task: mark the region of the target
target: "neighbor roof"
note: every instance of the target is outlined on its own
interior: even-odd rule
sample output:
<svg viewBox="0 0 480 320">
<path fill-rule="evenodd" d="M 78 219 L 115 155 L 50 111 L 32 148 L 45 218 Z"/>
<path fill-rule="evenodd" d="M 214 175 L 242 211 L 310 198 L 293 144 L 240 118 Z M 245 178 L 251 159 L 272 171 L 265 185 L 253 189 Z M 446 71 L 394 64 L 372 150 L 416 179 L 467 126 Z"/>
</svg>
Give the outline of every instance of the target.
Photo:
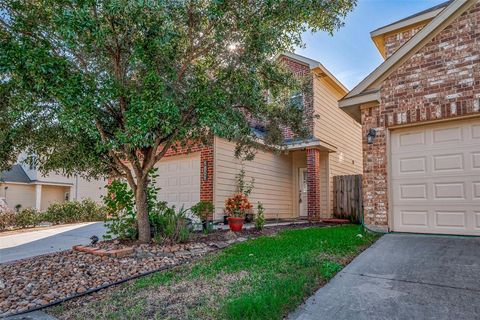
<svg viewBox="0 0 480 320">
<path fill-rule="evenodd" d="M 343 98 L 339 102 L 339 106 L 352 116 L 356 120 L 360 123 L 360 105 L 366 103 L 379 101 L 379 92 L 382 81 L 395 71 L 397 67 L 403 63 L 414 54 L 455 19 L 473 5 L 475 4 L 476 0 L 454 0 L 430 22 L 410 39 L 354 88 Z"/>
<path fill-rule="evenodd" d="M 17 164 L 14 164 L 10 170 L 1 172 L 0 175 L 0 182 L 9 182 L 26 183 L 30 183 L 31 181 L 27 174 L 25 172 L 21 165 Z"/>
</svg>

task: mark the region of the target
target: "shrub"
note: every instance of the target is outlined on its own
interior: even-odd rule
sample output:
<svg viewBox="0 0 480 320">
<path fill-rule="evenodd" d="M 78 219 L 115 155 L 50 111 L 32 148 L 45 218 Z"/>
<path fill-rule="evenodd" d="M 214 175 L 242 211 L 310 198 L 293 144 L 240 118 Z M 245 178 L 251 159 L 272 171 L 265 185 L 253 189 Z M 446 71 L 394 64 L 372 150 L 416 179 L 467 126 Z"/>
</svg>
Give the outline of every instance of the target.
<svg viewBox="0 0 480 320">
<path fill-rule="evenodd" d="M 105 226 L 107 229 L 106 235 L 104 235 L 104 239 L 111 239 L 115 237 L 122 239 L 137 239 L 138 233 L 138 229 L 136 217 L 134 196 L 133 192 L 129 187 L 127 183 L 119 180 L 116 180 L 107 186 L 107 195 L 102 198 L 108 210 L 108 218 L 105 222 Z M 149 212 L 156 206 L 157 201 L 156 199 L 159 188 L 155 188 L 155 180 L 157 176 L 157 168 L 153 168 L 149 173 L 149 184 L 147 188 L 147 204 Z"/>
<path fill-rule="evenodd" d="M 123 239 L 136 239 L 138 233 L 137 231 L 136 216 L 134 209 L 135 204 L 133 191 L 128 187 L 127 183 L 116 180 L 107 186 L 107 195 L 103 197 L 104 204 L 106 205 L 108 212 L 108 217 L 105 223 L 107 231 L 103 238 L 110 239 L 116 237 Z"/>
<path fill-rule="evenodd" d="M 14 218 L 13 227 L 20 228 L 22 228 L 35 227 L 40 221 L 41 223 L 40 219 L 41 215 L 34 209 L 28 208 L 20 211 L 16 213 L 14 213 Z"/>
<path fill-rule="evenodd" d="M 208 220 L 208 217 L 212 215 L 214 210 L 214 206 L 212 202 L 210 201 L 201 201 L 196 204 L 190 208 L 191 212 L 196 216 L 203 222 Z"/>
<path fill-rule="evenodd" d="M 78 201 L 69 201 L 62 203 L 55 203 L 49 206 L 49 207 L 41 216 L 42 221 L 47 221 L 56 224 L 69 223 L 84 222 L 101 221 L 105 220 L 107 211 L 106 208 L 89 199 L 85 199 L 80 202 Z"/>
<path fill-rule="evenodd" d="M 238 217 L 244 217 L 248 210 L 249 211 L 252 207 L 252 206 L 247 196 L 243 194 L 239 193 L 237 195 L 236 193 L 233 197 L 225 199 L 225 209 L 229 216 Z"/>
<path fill-rule="evenodd" d="M 15 213 L 11 211 L 7 210 L 5 211 L 0 211 L 0 231 L 4 231 L 10 229 L 8 228 L 14 226 L 15 217 Z"/>
<path fill-rule="evenodd" d="M 154 208 L 153 207 L 149 213 L 149 220 L 153 229 L 154 237 L 157 241 L 166 241 L 172 243 L 185 242 L 189 239 L 190 233 L 188 224 L 187 211 L 182 208 L 177 212 L 174 206 L 169 208 L 165 202 L 158 202 Z"/>
<path fill-rule="evenodd" d="M 258 202 L 257 207 L 257 214 L 255 218 L 255 228 L 258 230 L 263 230 L 265 224 L 264 209 L 263 204 L 260 202 Z"/>
</svg>

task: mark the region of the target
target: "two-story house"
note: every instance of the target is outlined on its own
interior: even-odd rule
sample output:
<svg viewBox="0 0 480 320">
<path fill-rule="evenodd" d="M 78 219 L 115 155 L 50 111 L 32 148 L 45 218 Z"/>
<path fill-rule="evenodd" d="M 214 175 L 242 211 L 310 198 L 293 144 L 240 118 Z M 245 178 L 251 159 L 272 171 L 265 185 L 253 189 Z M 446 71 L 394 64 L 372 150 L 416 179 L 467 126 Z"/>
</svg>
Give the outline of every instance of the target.
<svg viewBox="0 0 480 320">
<path fill-rule="evenodd" d="M 302 95 L 304 112 L 308 116 L 306 125 L 310 128 L 311 134 L 309 139 L 300 142 L 291 140 L 288 130 L 284 131 L 286 148 L 281 153 L 261 147 L 253 160 L 242 162 L 234 157 L 235 143 L 217 137 L 207 146 L 194 146 L 189 150 L 179 150 L 170 152 L 156 165 L 159 169 L 157 183 L 161 189 L 159 195 L 161 200 L 165 200 L 178 207 L 188 208 L 200 200 L 212 201 L 216 207 L 214 219 L 222 219 L 225 199 L 233 195 L 236 190 L 236 175 L 244 168 L 247 181 L 254 177 L 254 188 L 249 200 L 255 205 L 259 201 L 264 204 L 266 217 L 279 219 L 305 217 L 316 219 L 331 217 L 333 201 L 333 176 L 362 173 L 361 125 L 338 107 L 337 101 L 349 91 L 319 62 L 296 54 L 286 53 L 279 57 L 295 74 L 311 77 L 311 91 Z"/>
<path fill-rule="evenodd" d="M 294 141 L 288 129 L 284 130 L 286 148 L 280 152 L 266 148 L 260 148 L 253 161 L 242 162 L 234 156 L 235 143 L 216 137 L 207 145 L 193 145 L 186 149 L 169 150 L 166 155 L 156 166 L 158 170 L 157 185 L 160 189 L 158 198 L 178 207 L 189 208 L 200 200 L 212 201 L 216 207 L 214 219 L 218 220 L 223 218 L 224 200 L 236 193 L 236 177 L 244 167 L 247 181 L 254 177 L 254 188 L 249 200 L 255 205 L 259 201 L 263 203 L 266 217 L 279 219 L 305 217 L 316 219 L 331 217 L 333 201 L 333 176 L 362 173 L 361 126 L 338 106 L 337 101 L 349 91 L 319 62 L 299 55 L 288 53 L 279 57 L 294 73 L 311 78 L 310 84 L 312 88 L 302 95 L 304 113 L 308 116 L 306 120 L 311 133 L 310 137 L 304 141 Z M 18 203 L 23 207 L 33 207 L 43 211 L 53 202 L 60 202 L 72 199 L 92 198 L 97 201 L 104 192 L 105 181 L 86 181 L 78 177 L 69 178 L 53 174 L 42 176 L 38 172 L 23 165 L 15 165 L 9 172 L 5 172 L 0 180 L 0 197 L 5 197 L 9 206 L 13 209 Z"/>
</svg>

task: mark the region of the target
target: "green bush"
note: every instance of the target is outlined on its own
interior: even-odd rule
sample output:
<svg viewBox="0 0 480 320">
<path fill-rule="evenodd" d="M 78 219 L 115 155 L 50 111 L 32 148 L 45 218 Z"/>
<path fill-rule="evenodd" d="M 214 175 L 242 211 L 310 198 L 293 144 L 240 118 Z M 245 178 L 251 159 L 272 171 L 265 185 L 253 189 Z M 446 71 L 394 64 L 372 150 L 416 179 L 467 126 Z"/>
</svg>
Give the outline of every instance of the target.
<svg viewBox="0 0 480 320">
<path fill-rule="evenodd" d="M 13 226 L 17 228 L 23 228 L 34 227 L 40 222 L 41 218 L 41 215 L 34 209 L 28 208 L 26 209 L 20 210 L 20 211 L 14 214 L 14 219 Z"/>
<path fill-rule="evenodd" d="M 80 202 L 78 201 L 69 201 L 62 203 L 55 203 L 49 206 L 49 207 L 41 216 L 42 221 L 47 221 L 56 224 L 83 222 L 105 221 L 107 212 L 106 208 L 89 199 L 85 199 Z"/>
<path fill-rule="evenodd" d="M 201 220 L 199 221 L 207 221 L 209 217 L 213 215 L 214 207 L 213 203 L 210 201 L 201 201 L 196 204 L 190 208 L 191 212 Z"/>
<path fill-rule="evenodd" d="M 136 215 L 134 209 L 134 195 L 132 191 L 125 182 L 116 180 L 107 186 L 107 195 L 103 197 L 104 204 L 106 205 L 108 212 L 108 218 L 105 223 L 107 230 L 107 232 L 104 238 L 109 239 L 115 238 L 126 239 L 136 239 L 138 234 L 136 220 Z"/>
<path fill-rule="evenodd" d="M 9 228 L 14 226 L 15 217 L 15 213 L 11 211 L 0 211 L 0 231 L 4 231 L 9 229 Z"/>
<path fill-rule="evenodd" d="M 257 207 L 257 214 L 255 218 L 255 228 L 258 230 L 263 230 L 265 224 L 264 209 L 263 204 L 260 202 L 258 202 Z"/>
<path fill-rule="evenodd" d="M 180 243 L 185 242 L 189 239 L 190 233 L 188 226 L 188 220 L 186 215 L 187 211 L 182 208 L 177 212 L 174 206 L 169 208 L 165 202 L 159 202 L 149 211 L 149 220 L 153 230 L 154 238 L 158 241 L 166 241 L 172 243 Z"/>
</svg>

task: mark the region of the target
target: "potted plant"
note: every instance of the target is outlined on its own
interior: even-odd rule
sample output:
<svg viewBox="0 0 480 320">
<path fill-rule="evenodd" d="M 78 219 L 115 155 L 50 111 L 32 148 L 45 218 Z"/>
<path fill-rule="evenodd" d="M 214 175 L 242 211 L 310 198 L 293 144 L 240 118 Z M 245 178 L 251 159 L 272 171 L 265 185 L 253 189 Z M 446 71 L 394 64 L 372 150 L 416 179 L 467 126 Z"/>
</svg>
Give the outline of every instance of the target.
<svg viewBox="0 0 480 320">
<path fill-rule="evenodd" d="M 253 190 L 254 186 L 254 181 L 256 180 L 252 177 L 250 181 L 246 181 L 246 173 L 244 168 L 242 167 L 241 171 L 236 175 L 236 179 L 237 189 L 238 193 L 243 195 L 248 198 Z M 244 217 L 245 223 L 249 223 L 253 222 L 254 218 L 254 213 L 250 206 L 250 209 L 246 209 L 244 215 Z"/>
<path fill-rule="evenodd" d="M 213 216 L 214 207 L 213 203 L 209 201 L 200 201 L 192 207 L 191 208 L 191 212 L 201 220 L 203 232 L 208 230 L 209 217 Z"/>
<path fill-rule="evenodd" d="M 242 230 L 244 222 L 246 212 L 252 208 L 252 206 L 249 201 L 247 196 L 241 193 L 236 193 L 233 197 L 226 199 L 225 203 L 226 209 L 229 215 L 228 220 L 230 230 L 237 232 Z"/>
</svg>

